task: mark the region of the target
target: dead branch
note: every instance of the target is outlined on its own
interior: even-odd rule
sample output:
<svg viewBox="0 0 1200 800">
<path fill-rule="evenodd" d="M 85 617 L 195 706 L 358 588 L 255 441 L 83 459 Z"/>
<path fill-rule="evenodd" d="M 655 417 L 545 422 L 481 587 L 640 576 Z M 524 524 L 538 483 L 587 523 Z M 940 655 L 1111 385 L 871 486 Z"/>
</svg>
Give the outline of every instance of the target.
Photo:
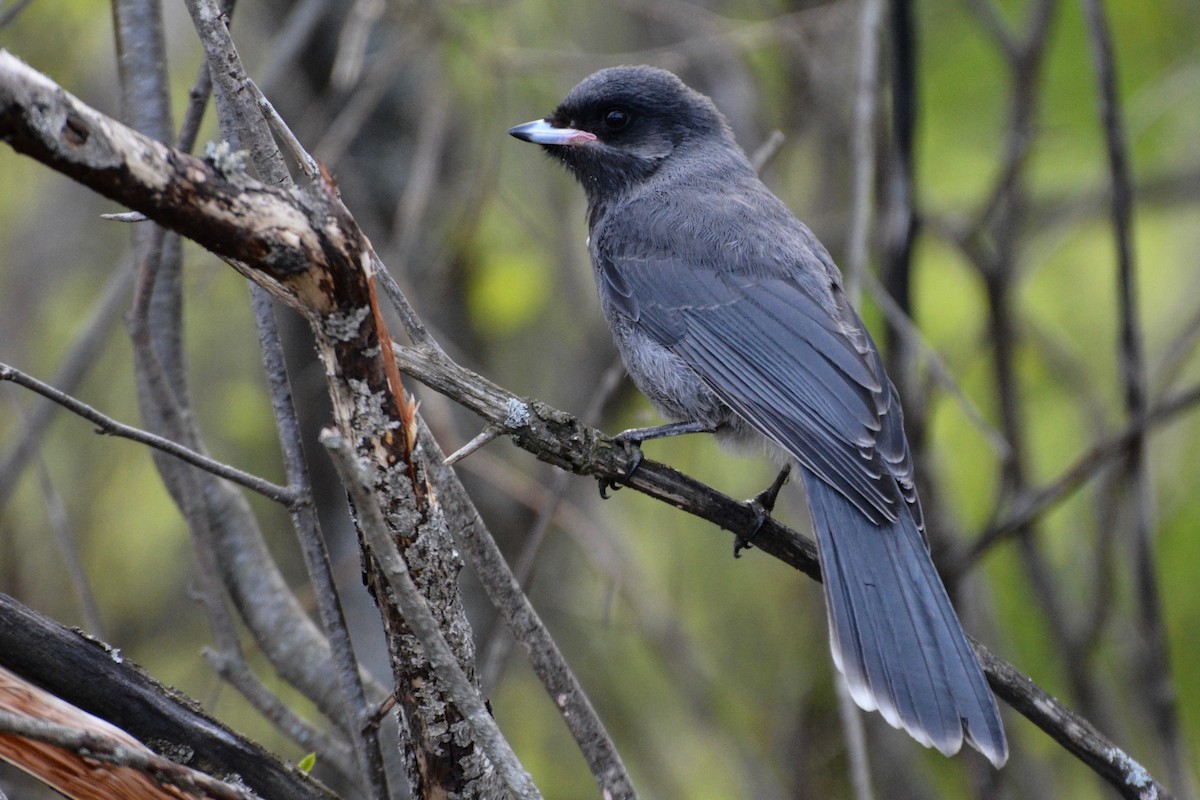
<svg viewBox="0 0 1200 800">
<path fill-rule="evenodd" d="M 169 753 L 180 773 L 198 771 L 211 775 L 238 776 L 239 783 L 263 798 L 294 798 L 298 800 L 334 800 L 334 795 L 294 767 L 286 764 L 202 712 L 195 703 L 157 683 L 110 646 L 57 624 L 5 595 L 0 595 L 0 667 L 33 683 L 55 697 L 39 699 L 37 712 L 27 708 L 20 714 L 63 724 L 70 719 L 50 715 L 49 709 L 56 705 L 112 723 L 101 732 L 109 740 L 113 729 L 121 729 L 121 746 L 144 748 L 141 743 L 154 742 L 158 754 Z M 2 736 L 10 747 L 0 747 L 0 754 L 27 769 L 39 754 Z M 154 762 L 143 753 L 136 762 L 124 758 L 119 761 L 143 772 Z M 13 690 L 21 696 L 32 699 L 31 688 Z M 16 732 L 15 726 L 0 724 L 0 730 Z M 4 709 L 15 713 L 19 708 L 5 704 Z M 56 751 L 67 741 L 58 736 Z M 61 763 L 66 755 L 61 754 L 53 759 Z M 122 797 L 115 793 L 91 796 Z M 156 796 L 145 793 L 131 796 Z"/>
</svg>

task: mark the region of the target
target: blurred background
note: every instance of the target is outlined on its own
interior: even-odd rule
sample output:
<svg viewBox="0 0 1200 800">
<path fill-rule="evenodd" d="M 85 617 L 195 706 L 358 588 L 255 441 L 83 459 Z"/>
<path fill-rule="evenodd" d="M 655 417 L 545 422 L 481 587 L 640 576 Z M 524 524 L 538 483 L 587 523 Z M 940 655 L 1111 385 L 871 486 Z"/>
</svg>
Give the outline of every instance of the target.
<svg viewBox="0 0 1200 800">
<path fill-rule="evenodd" d="M 871 179 L 866 266 L 900 303 L 893 309 L 872 277 L 862 282 L 861 305 L 903 394 L 935 551 L 968 632 L 1085 716 L 1182 797 L 1194 796 L 1200 732 L 1200 596 L 1194 581 L 1200 558 L 1200 420 L 1190 404 L 1150 428 L 1148 482 L 1140 485 L 1113 451 L 1092 451 L 1128 427 L 1110 171 L 1084 3 L 973 0 L 887 4 L 877 31 L 879 69 L 866 153 L 859 151 L 863 3 L 483 0 L 420 3 L 273 1 L 238 6 L 231 30 L 251 74 L 304 144 L 337 178 L 346 204 L 449 355 L 518 395 L 536 397 L 611 432 L 659 420 L 620 372 L 589 271 L 583 194 L 561 167 L 505 134 L 510 126 L 546 115 L 578 80 L 604 66 L 647 62 L 670 69 L 718 103 L 746 151 L 768 157 L 762 176 L 844 265 L 852 258 L 856 175 Z M 844 797 L 852 793 L 819 585 L 755 550 L 731 559 L 731 535 L 628 490 L 601 502 L 594 481 L 560 474 L 501 438 L 461 463 L 459 472 L 614 737 L 641 795 L 652 798 Z M 93 434 L 91 424 L 59 412 L 37 440 L 23 445 L 42 404 L 27 391 L 0 385 L 0 592 L 99 636 L 236 727 L 293 761 L 304 756 L 219 679 L 200 656 L 209 628 L 190 591 L 194 569 L 187 530 L 142 446 Z M 1132 246 L 1148 408 L 1181 396 L 1200 381 L 1200 5 L 1194 0 L 1106 4 L 1134 191 Z M 0 149 L 0 359 L 62 388 L 121 421 L 139 424 L 128 338 L 122 326 L 132 287 L 128 226 L 98 218 L 121 209 L 5 147 Z M 214 457 L 282 482 L 281 461 L 244 280 L 205 251 L 185 245 L 184 336 L 198 422 Z M 999 774 L 974 753 L 947 760 L 867 714 L 863 716 L 877 797 L 1114 797 L 1113 791 L 1021 716 L 1004 709 L 1013 757 Z M 549 700 L 465 569 L 463 575 L 485 690 L 502 728 L 547 798 L 595 797 L 595 785 Z M 110 10 L 104 4 L 66 0 L 7 1 L 0 44 L 99 110 L 119 116 Z M 388 680 L 377 615 L 359 580 L 358 550 L 339 485 L 314 435 L 330 418 L 321 369 L 301 319 L 280 315 L 323 517 L 361 655 Z M 736 497 L 751 497 L 772 479 L 770 462 L 725 454 L 707 436 L 648 443 L 646 452 Z M 895 260 L 896 118 L 913 101 L 912 186 L 916 223 L 910 261 Z M 164 5 L 177 120 L 202 56 L 182 3 Z M 275 557 L 301 597 L 311 597 L 286 512 L 250 496 Z M 479 434 L 482 422 L 413 382 L 423 413 L 447 453 Z M 1008 521 L 1073 468 L 1082 476 L 1026 525 Z M 776 515 L 806 533 L 802 497 L 786 489 Z M 11 797 L 38 796 L 7 766 L 0 781 Z M 894 82 L 906 57 L 912 66 L 911 97 Z M 898 8 L 912 21 L 911 38 L 897 37 Z M 218 138 L 210 113 L 199 141 Z"/>
</svg>

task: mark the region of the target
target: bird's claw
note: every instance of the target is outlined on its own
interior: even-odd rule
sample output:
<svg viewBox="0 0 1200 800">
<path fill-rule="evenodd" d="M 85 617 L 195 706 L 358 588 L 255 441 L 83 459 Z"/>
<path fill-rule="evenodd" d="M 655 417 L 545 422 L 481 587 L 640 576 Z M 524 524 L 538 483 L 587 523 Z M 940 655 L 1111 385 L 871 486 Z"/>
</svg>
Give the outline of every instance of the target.
<svg viewBox="0 0 1200 800">
<path fill-rule="evenodd" d="M 736 535 L 733 552 L 734 558 L 739 558 L 743 550 L 752 549 L 754 540 L 773 511 L 780 490 L 787 481 L 790 474 L 791 464 L 784 466 L 771 485 L 747 502 L 755 513 L 754 523 L 748 535 Z"/>
<path fill-rule="evenodd" d="M 740 558 L 742 550 L 753 549 L 753 541 L 770 515 L 770 511 L 766 505 L 760 501 L 760 495 L 748 502 L 755 513 L 755 521 L 748 535 L 736 535 L 732 554 L 735 559 Z"/>
<path fill-rule="evenodd" d="M 613 440 L 634 445 L 633 450 L 632 463 L 621 479 L 617 480 L 602 477 L 599 481 L 599 491 L 601 499 L 609 499 L 611 491 L 617 491 L 630 480 L 641 464 L 644 457 L 638 442 L 632 439 L 622 439 L 622 435 L 617 435 Z"/>
</svg>

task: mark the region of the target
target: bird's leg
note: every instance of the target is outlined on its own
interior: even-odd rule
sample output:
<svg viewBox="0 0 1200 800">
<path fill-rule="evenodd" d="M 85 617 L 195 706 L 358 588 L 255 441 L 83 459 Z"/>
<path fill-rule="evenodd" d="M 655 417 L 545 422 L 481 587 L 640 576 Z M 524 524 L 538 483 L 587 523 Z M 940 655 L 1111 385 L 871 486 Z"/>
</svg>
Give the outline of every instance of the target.
<svg viewBox="0 0 1200 800">
<path fill-rule="evenodd" d="M 615 441 L 627 442 L 639 445 L 643 442 L 648 440 L 692 433 L 714 433 L 717 427 L 701 421 L 683 421 L 656 426 L 628 429 L 619 433 L 613 437 Z"/>
<path fill-rule="evenodd" d="M 715 433 L 716 427 L 710 424 L 698 421 L 684 421 L 657 426 L 627 429 L 613 437 L 614 441 L 632 444 L 636 447 L 632 464 L 620 480 L 600 479 L 599 484 L 600 497 L 608 500 L 610 490 L 615 491 L 628 482 L 642 462 L 643 456 L 640 446 L 644 441 L 692 433 Z"/>
<path fill-rule="evenodd" d="M 773 511 L 779 492 L 788 479 L 791 471 L 791 464 L 789 463 L 783 467 L 770 486 L 750 500 L 749 504 L 755 512 L 755 522 L 749 534 L 745 536 L 736 536 L 733 554 L 735 558 L 739 558 L 742 550 L 751 548 L 754 539 L 760 531 L 762 526 Z"/>
</svg>

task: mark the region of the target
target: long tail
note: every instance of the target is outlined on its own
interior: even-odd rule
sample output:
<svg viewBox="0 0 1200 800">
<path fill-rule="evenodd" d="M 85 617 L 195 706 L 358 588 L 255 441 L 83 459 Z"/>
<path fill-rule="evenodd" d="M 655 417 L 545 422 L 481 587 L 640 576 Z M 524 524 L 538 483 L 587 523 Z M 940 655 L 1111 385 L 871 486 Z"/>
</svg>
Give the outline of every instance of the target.
<svg viewBox="0 0 1200 800">
<path fill-rule="evenodd" d="M 964 739 L 999 768 L 1008 758 L 1007 744 L 997 706 L 913 519 L 906 512 L 896 524 L 876 526 L 842 496 L 810 472 L 803 469 L 803 479 L 817 535 L 827 601 L 834 663 L 846 679 L 853 699 L 865 710 L 877 709 L 892 726 L 906 730 L 914 739 L 947 755 L 957 753 Z"/>
</svg>

